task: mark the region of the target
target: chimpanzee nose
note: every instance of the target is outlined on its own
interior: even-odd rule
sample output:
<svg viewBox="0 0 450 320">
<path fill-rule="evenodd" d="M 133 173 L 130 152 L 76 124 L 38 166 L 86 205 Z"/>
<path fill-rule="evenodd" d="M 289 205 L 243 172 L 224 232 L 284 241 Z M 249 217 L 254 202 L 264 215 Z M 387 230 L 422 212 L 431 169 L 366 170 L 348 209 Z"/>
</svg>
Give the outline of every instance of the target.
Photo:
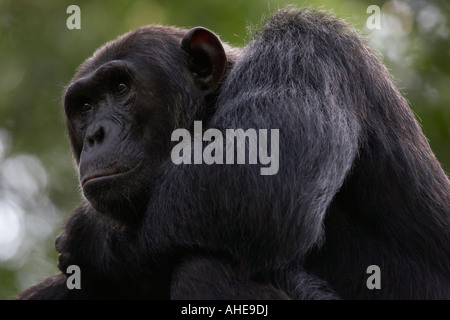
<svg viewBox="0 0 450 320">
<path fill-rule="evenodd" d="M 106 134 L 106 126 L 101 122 L 98 123 L 88 128 L 86 135 L 85 142 L 86 143 L 88 147 L 94 147 L 96 144 L 99 145 L 104 141 Z"/>
</svg>

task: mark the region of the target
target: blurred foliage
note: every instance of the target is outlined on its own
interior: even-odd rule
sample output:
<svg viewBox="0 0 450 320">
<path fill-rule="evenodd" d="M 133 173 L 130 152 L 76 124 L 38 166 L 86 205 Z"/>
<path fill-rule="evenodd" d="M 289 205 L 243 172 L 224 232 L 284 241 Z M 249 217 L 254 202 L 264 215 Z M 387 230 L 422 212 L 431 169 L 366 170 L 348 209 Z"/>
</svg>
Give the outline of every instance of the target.
<svg viewBox="0 0 450 320">
<path fill-rule="evenodd" d="M 292 3 L 298 7 L 310 6 L 333 11 L 338 16 L 347 20 L 366 34 L 370 44 L 384 54 L 384 61 L 408 99 L 428 138 L 434 151 L 446 171 L 450 172 L 450 29 L 448 20 L 450 8 L 449 2 L 445 0 L 423 1 L 345 1 L 331 0 L 317 1 L 227 0 L 209 1 L 205 0 L 187 1 L 164 0 L 142 1 L 66 1 L 50 0 L 34 1 L 0 0 L 0 299 L 10 298 L 24 288 L 57 271 L 53 240 L 64 220 L 81 198 L 61 112 L 61 93 L 79 64 L 104 43 L 130 30 L 145 24 L 164 24 L 189 28 L 200 25 L 213 30 L 232 45 L 242 46 L 249 40 L 248 29 L 260 25 L 263 19 L 276 10 Z M 367 7 L 373 4 L 382 8 L 382 29 L 369 31 L 365 26 L 368 16 Z M 70 30 L 66 27 L 67 7 L 76 3 L 81 9 L 81 30 Z"/>
</svg>

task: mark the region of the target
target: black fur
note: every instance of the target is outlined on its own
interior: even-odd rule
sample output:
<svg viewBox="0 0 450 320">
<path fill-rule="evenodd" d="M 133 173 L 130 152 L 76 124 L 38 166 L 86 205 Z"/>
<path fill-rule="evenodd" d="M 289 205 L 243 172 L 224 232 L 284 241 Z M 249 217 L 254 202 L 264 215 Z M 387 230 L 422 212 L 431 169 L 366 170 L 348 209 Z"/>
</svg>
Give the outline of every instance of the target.
<svg viewBox="0 0 450 320">
<path fill-rule="evenodd" d="M 406 101 L 395 87 L 385 67 L 350 26 L 326 13 L 307 10 L 281 10 L 275 14 L 242 52 L 228 51 L 231 62 L 223 84 L 209 106 L 199 105 L 195 113 L 198 119 L 210 113 L 202 112 L 198 108 L 214 108 L 207 127 L 223 130 L 230 128 L 280 129 L 280 171 L 274 176 L 261 176 L 258 165 L 174 165 L 169 159 L 163 162 L 144 213 L 138 224 L 117 224 L 107 220 L 86 201 L 75 211 L 57 245 L 62 265 L 78 264 L 83 272 L 84 289 L 61 296 L 73 298 L 123 297 L 134 298 L 226 298 L 363 299 L 450 299 L 450 182 L 434 156 Z M 189 112 L 191 98 L 169 88 L 166 93 L 180 103 L 173 105 L 177 119 Z M 19 298 L 47 298 L 59 295 L 51 285 L 46 289 L 44 283 L 21 294 Z M 381 290 L 369 290 L 366 285 L 368 265 L 377 264 L 381 270 Z M 117 45 L 127 54 L 133 45 L 115 42 L 107 49 L 115 52 Z M 169 82 L 183 90 L 185 78 L 172 76 Z M 172 70 L 173 62 L 158 61 L 164 71 Z M 176 123 L 191 128 L 194 117 Z M 90 63 L 102 63 L 96 56 Z"/>
</svg>

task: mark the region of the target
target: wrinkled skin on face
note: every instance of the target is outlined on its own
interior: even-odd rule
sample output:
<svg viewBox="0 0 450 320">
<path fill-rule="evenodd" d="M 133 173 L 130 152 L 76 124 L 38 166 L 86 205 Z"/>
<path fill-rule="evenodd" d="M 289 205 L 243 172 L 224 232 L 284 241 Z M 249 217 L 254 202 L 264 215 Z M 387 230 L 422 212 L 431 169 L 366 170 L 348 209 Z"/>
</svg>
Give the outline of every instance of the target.
<svg viewBox="0 0 450 320">
<path fill-rule="evenodd" d="M 143 207 L 157 170 L 149 170 L 149 167 L 158 168 L 164 151 L 164 145 L 168 145 L 168 141 L 159 134 L 158 130 L 162 125 L 156 102 L 151 93 L 158 89 L 149 81 L 140 84 L 136 64 L 126 60 L 115 60 L 104 64 L 95 70 L 77 79 L 68 87 L 65 97 L 65 111 L 75 159 L 79 166 L 79 178 L 83 193 L 87 199 L 99 212 L 110 213 L 120 219 L 129 219 L 123 213 L 129 211 L 132 216 Z"/>
</svg>

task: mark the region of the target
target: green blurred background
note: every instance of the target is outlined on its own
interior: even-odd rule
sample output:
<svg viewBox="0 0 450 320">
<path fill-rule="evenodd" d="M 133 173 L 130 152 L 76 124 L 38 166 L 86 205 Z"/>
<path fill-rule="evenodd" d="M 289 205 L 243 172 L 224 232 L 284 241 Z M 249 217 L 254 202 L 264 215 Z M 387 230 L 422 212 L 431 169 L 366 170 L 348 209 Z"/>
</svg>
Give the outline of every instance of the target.
<svg viewBox="0 0 450 320">
<path fill-rule="evenodd" d="M 433 149 L 446 171 L 450 172 L 450 52 L 449 1 L 360 1 L 294 1 L 247 0 L 235 1 L 171 1 L 166 0 L 142 1 L 74 1 L 46 0 L 36 1 L 0 0 L 0 299 L 7 299 L 49 275 L 57 272 L 53 242 L 63 222 L 81 198 L 61 111 L 61 94 L 64 86 L 71 78 L 78 65 L 104 43 L 130 30 L 145 24 L 163 24 L 189 28 L 200 25 L 211 29 L 232 45 L 243 46 L 248 40 L 248 29 L 257 26 L 272 12 L 289 4 L 299 7 L 310 6 L 329 10 L 346 19 L 367 35 L 370 46 L 381 52 L 398 85 L 407 97 L 430 142 Z M 81 30 L 70 30 L 66 27 L 67 7 L 75 3 L 81 8 Z M 365 25 L 370 14 L 366 13 L 368 5 L 378 5 L 382 10 L 381 30 L 369 30 Z"/>
</svg>

